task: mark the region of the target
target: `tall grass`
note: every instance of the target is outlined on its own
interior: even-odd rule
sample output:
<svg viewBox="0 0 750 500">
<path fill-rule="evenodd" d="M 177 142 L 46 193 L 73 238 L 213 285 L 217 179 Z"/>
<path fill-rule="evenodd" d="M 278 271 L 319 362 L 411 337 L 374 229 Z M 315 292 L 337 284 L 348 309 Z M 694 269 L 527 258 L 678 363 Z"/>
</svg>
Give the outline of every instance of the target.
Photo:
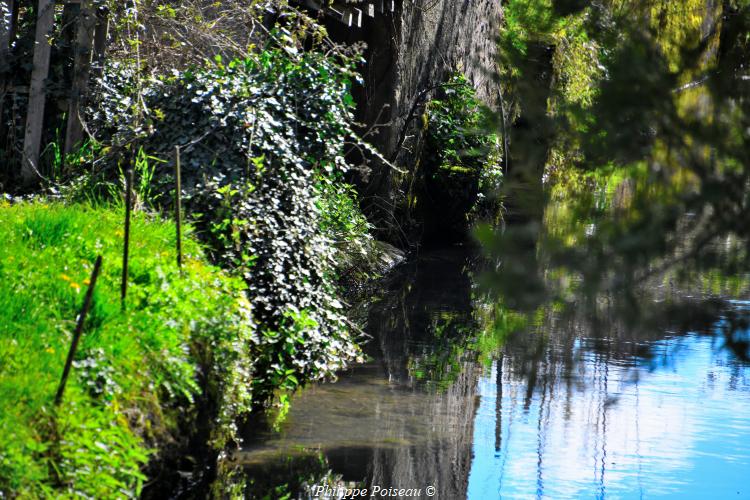
<svg viewBox="0 0 750 500">
<path fill-rule="evenodd" d="M 74 205 L 31 203 L 0 207 L 0 464 L 0 497 L 6 494 L 27 497 L 83 495 L 96 498 L 137 496 L 145 479 L 141 471 L 155 447 L 176 432 L 180 414 L 188 414 L 199 388 L 198 374 L 202 374 L 208 391 L 223 409 L 219 415 L 227 422 L 250 404 L 250 368 L 247 351 L 253 334 L 246 301 L 241 296 L 242 285 L 204 262 L 200 248 L 189 236 L 184 243 L 185 273 L 177 271 L 173 225 L 135 214 L 132 231 L 128 309 L 123 313 L 119 300 L 122 242 L 122 210 Z M 94 261 L 97 254 L 103 255 L 103 268 L 62 405 L 55 409 L 52 402 Z"/>
</svg>

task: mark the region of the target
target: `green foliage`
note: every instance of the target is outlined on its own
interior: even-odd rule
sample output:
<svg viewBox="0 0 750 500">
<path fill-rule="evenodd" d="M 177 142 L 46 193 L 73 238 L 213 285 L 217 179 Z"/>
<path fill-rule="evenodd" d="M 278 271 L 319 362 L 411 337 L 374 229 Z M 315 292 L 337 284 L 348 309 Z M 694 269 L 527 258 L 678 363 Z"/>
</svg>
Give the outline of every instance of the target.
<svg viewBox="0 0 750 500">
<path fill-rule="evenodd" d="M 255 338 L 248 303 L 242 298 L 242 284 L 204 262 L 200 247 L 190 238 L 184 241 L 186 264 L 182 275 L 176 266 L 174 227 L 136 212 L 133 222 L 127 310 L 122 312 L 119 299 L 123 211 L 82 206 L 46 205 L 37 202 L 0 207 L 0 334 L 0 431 L 5 437 L 0 444 L 0 494 L 16 494 L 33 498 L 57 495 L 94 497 L 137 496 L 145 478 L 141 472 L 154 446 L 179 435 L 179 425 L 188 425 L 195 400 L 204 388 L 211 399 L 217 402 L 219 425 L 214 437 L 219 446 L 231 439 L 234 420 L 250 409 L 252 376 L 251 347 Z M 56 409 L 51 406 L 96 254 L 103 255 L 103 267 L 62 405 Z"/>
<path fill-rule="evenodd" d="M 501 45 L 505 53 L 514 52 L 526 56 L 529 42 L 541 39 L 551 39 L 553 33 L 559 25 L 559 19 L 555 14 L 553 7 L 553 0 L 510 0 L 504 7 L 504 26 L 501 32 Z"/>
<path fill-rule="evenodd" d="M 438 155 L 439 169 L 479 173 L 486 165 L 487 155 L 498 139 L 495 135 L 486 133 L 489 124 L 487 114 L 476 96 L 473 88 L 462 74 L 456 72 L 442 88 L 441 96 L 429 102 L 427 108 L 427 123 L 428 149 Z"/>
<path fill-rule="evenodd" d="M 423 162 L 425 185 L 421 198 L 437 200 L 436 206 L 430 206 L 427 210 L 440 212 L 439 219 L 456 221 L 452 225 L 464 227 L 468 213 L 487 215 L 497 212 L 491 201 L 492 196 L 499 188 L 503 177 L 498 136 L 487 132 L 490 128 L 488 113 L 476 96 L 473 87 L 462 74 L 456 73 L 443 86 L 438 97 L 429 102 L 426 109 L 426 141 Z"/>
<path fill-rule="evenodd" d="M 374 241 L 371 235 L 372 226 L 362 212 L 359 205 L 359 198 L 355 188 L 342 181 L 322 177 L 316 187 L 317 193 L 316 205 L 321 215 L 320 226 L 321 231 L 329 237 L 336 251 L 334 266 L 337 275 L 340 280 L 347 280 L 356 284 L 366 280 L 372 266 L 370 262 L 378 252 L 374 245 Z"/>
<path fill-rule="evenodd" d="M 320 229 L 331 237 L 337 246 L 356 245 L 360 247 L 356 250 L 362 252 L 366 251 L 365 243 L 371 240 L 370 230 L 371 226 L 360 210 L 357 191 L 351 186 L 339 181 L 333 181 L 323 178 L 317 187 L 317 207 L 321 214 Z"/>
<path fill-rule="evenodd" d="M 142 101 L 147 111 L 141 122 L 133 119 L 134 85 L 131 71 L 115 66 L 108 69 L 100 86 L 99 105 L 92 114 L 103 141 L 115 145 L 136 141 L 149 156 L 167 162 L 153 161 L 152 193 L 169 209 L 174 145 L 182 146 L 182 167 L 185 207 L 209 247 L 213 258 L 244 278 L 256 319 L 262 326 L 259 373 L 254 382 L 257 396 L 270 396 L 280 384 L 289 389 L 300 383 L 331 375 L 360 355 L 335 290 L 337 250 L 346 247 L 361 252 L 369 240 L 367 228 L 351 189 L 340 180 L 348 167 L 344 159 L 345 144 L 359 141 L 351 125 L 353 103 L 349 91 L 358 57 L 298 51 L 293 44 L 270 48 L 241 60 L 224 61 L 160 78 L 142 87 Z M 294 376 L 278 379 L 277 368 Z"/>
<path fill-rule="evenodd" d="M 565 133 L 566 129 L 584 131 L 595 126 L 589 113 L 584 112 L 596 101 L 600 81 L 606 77 L 604 63 L 608 48 L 588 33 L 600 13 L 600 6 L 572 0 L 511 0 L 507 5 L 505 22 L 501 28 L 500 45 L 501 76 L 511 121 L 525 115 L 534 122 L 527 125 L 539 128 L 543 137 L 546 133 L 546 124 L 543 116 L 527 116 L 533 109 L 555 116 L 561 125 L 557 131 L 556 143 L 546 172 L 548 176 L 569 165 L 579 146 L 575 138 Z M 548 88 L 542 88 L 538 79 L 544 74 L 552 74 Z M 548 51 L 552 55 L 548 61 Z"/>
</svg>

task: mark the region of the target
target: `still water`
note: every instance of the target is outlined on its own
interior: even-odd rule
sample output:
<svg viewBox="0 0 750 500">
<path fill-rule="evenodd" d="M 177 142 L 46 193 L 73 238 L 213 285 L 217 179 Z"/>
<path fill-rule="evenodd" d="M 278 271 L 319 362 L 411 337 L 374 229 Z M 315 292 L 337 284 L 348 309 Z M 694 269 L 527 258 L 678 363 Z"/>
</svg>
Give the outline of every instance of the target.
<svg viewBox="0 0 750 500">
<path fill-rule="evenodd" d="M 715 314 L 649 329 L 622 330 L 619 322 L 587 324 L 578 320 L 548 315 L 533 328 L 506 337 L 492 349 L 474 340 L 484 328 L 476 283 L 476 260 L 462 248 L 427 254 L 398 270 L 358 313 L 371 339 L 366 348 L 370 361 L 341 375 L 339 382 L 313 386 L 294 397 L 289 415 L 278 429 L 249 434 L 244 449 L 226 462 L 216 488 L 233 485 L 250 498 L 312 498 L 315 486 L 362 488 L 403 488 L 402 497 L 414 492 L 421 498 L 461 499 L 526 498 L 750 498 L 750 365 L 725 346 L 720 330 L 726 314 L 750 309 L 749 302 L 726 297 Z"/>
</svg>

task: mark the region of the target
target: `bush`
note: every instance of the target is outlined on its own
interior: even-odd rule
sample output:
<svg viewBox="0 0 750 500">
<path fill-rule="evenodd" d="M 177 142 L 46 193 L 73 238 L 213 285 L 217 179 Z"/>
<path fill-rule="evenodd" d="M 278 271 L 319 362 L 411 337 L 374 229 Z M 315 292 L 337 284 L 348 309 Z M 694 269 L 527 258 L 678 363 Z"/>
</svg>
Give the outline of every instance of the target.
<svg viewBox="0 0 750 500">
<path fill-rule="evenodd" d="M 500 159 L 500 150 L 497 136 L 486 131 L 491 130 L 489 114 L 477 98 L 473 88 L 463 75 L 456 73 L 443 86 L 438 96 L 428 103 L 425 116 L 426 139 L 423 166 L 424 187 L 419 195 L 425 220 L 436 220 L 442 235 L 465 236 L 468 222 L 477 215 L 496 218 L 497 204 L 492 201 L 495 193 L 499 189 L 503 174 Z"/>
<path fill-rule="evenodd" d="M 168 207 L 172 185 L 172 151 L 177 144 L 183 147 L 182 168 L 187 212 L 194 217 L 202 238 L 209 244 L 214 260 L 243 277 L 258 321 L 263 348 L 258 349 L 259 375 L 255 380 L 256 395 L 269 395 L 280 386 L 289 389 L 305 381 L 330 376 L 360 355 L 336 294 L 337 249 L 362 247 L 369 236 L 352 191 L 340 180 L 348 167 L 344 159 L 345 144 L 359 141 L 351 126 L 353 101 L 349 93 L 356 57 L 324 55 L 313 51 L 299 54 L 291 44 L 278 48 L 270 48 L 249 58 L 224 63 L 220 58 L 207 68 L 175 73 L 144 86 L 142 100 L 148 112 L 138 127 L 133 119 L 134 86 L 132 74 L 112 66 L 102 82 L 94 123 L 104 142 L 118 146 L 134 141 L 155 160 L 152 191 L 157 204 Z"/>
</svg>

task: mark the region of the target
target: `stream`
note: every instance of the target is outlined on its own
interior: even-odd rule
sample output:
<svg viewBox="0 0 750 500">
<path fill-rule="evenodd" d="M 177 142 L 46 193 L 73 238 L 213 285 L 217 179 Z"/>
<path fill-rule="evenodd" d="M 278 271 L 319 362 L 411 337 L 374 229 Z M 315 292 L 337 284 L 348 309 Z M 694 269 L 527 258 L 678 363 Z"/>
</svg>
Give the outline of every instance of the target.
<svg viewBox="0 0 750 500">
<path fill-rule="evenodd" d="M 233 490 L 248 498 L 343 498 L 347 489 L 368 489 L 367 496 L 457 499 L 520 498 L 745 498 L 750 496 L 750 365 L 729 349 L 719 333 L 726 314 L 750 309 L 750 302 L 725 298 L 716 314 L 680 319 L 679 324 L 625 332 L 616 321 L 594 327 L 571 317 L 548 315 L 535 329 L 510 336 L 492 348 L 473 340 L 483 328 L 483 302 L 476 286 L 477 260 L 468 249 L 456 247 L 427 253 L 397 269 L 356 313 L 372 338 L 365 348 L 370 360 L 342 374 L 337 382 L 314 385 L 294 396 L 288 416 L 278 427 L 250 433 L 242 450 L 224 462 L 214 488 L 225 492 Z"/>
</svg>

